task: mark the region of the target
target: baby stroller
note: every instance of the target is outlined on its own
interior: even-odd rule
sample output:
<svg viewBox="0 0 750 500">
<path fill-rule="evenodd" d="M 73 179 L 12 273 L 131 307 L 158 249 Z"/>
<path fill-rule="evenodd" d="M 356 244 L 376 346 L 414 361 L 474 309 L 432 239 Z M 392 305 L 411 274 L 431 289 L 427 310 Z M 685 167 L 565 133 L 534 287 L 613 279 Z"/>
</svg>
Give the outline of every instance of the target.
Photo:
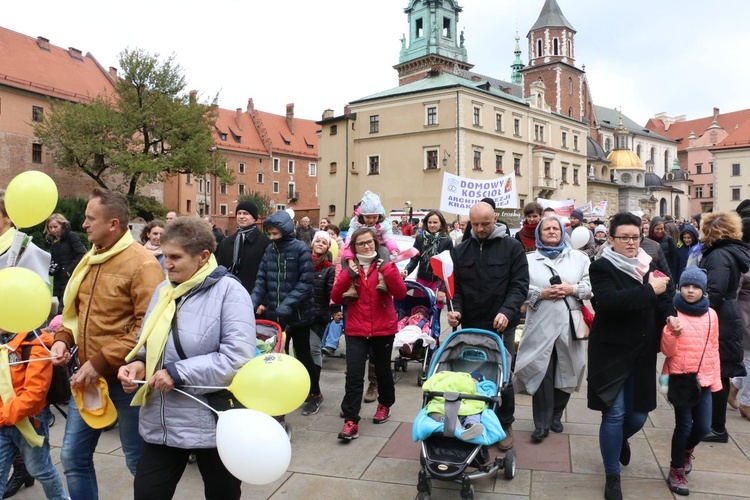
<svg viewBox="0 0 750 500">
<path fill-rule="evenodd" d="M 256 336 L 257 340 L 262 341 L 274 352 L 283 353 L 285 340 L 284 335 L 285 335 L 279 324 L 270 320 L 260 319 L 256 319 Z M 255 346 L 259 349 L 261 347 Z"/>
<path fill-rule="evenodd" d="M 452 425 L 448 424 L 449 416 L 446 411 L 445 432 L 430 435 L 422 440 L 420 459 L 421 469 L 418 476 L 418 500 L 430 499 L 431 479 L 461 483 L 461 499 L 472 499 L 474 494 L 472 480 L 495 473 L 503 468 L 505 479 L 512 479 L 515 475 L 515 454 L 513 450 L 508 451 L 504 457 L 496 457 L 491 461 L 489 446 L 470 443 L 456 438 L 448 429 L 456 424 L 454 412 Z M 446 410 L 450 401 L 477 400 L 486 402 L 490 411 L 495 412 L 500 404 L 500 394 L 509 381 L 509 359 L 502 340 L 496 333 L 478 329 L 463 329 L 452 333 L 433 355 L 428 374 L 428 378 L 439 372 L 445 371 L 456 372 L 479 373 L 487 380 L 495 383 L 498 392 L 493 397 L 445 392 L 424 392 L 423 408 L 435 397 L 444 397 L 446 401 Z"/>
<path fill-rule="evenodd" d="M 406 280 L 407 293 L 404 299 L 393 301 L 399 320 L 410 315 L 412 310 L 417 306 L 423 306 L 427 311 L 426 317 L 430 327 L 430 337 L 435 340 L 435 347 L 425 346 L 421 338 L 408 346 L 400 347 L 394 361 L 394 370 L 406 372 L 408 361 L 416 361 L 420 363 L 421 367 L 417 377 L 417 384 L 421 387 L 427 377 L 427 369 L 432 358 L 432 354 L 439 346 L 440 327 L 439 316 L 435 294 L 432 290 L 414 281 Z"/>
</svg>

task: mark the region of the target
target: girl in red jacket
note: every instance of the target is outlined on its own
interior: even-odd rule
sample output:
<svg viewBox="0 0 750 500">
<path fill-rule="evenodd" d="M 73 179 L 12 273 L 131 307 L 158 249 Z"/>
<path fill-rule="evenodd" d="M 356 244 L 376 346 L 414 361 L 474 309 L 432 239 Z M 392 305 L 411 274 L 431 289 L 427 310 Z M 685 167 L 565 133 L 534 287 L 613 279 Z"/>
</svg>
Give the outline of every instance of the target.
<svg viewBox="0 0 750 500">
<path fill-rule="evenodd" d="M 710 432 L 712 405 L 712 392 L 722 390 L 718 342 L 718 332 L 719 324 L 716 312 L 709 308 L 709 301 L 705 295 L 707 284 L 707 276 L 705 270 L 692 266 L 685 269 L 679 280 L 680 293 L 675 295 L 674 306 L 678 313 L 680 330 L 674 330 L 668 325 L 663 328 L 661 343 L 661 350 L 666 356 L 662 374 L 697 373 L 701 392 L 700 400 L 694 407 L 680 408 L 675 407 L 675 428 L 672 438 L 670 471 L 667 480 L 670 490 L 680 495 L 689 495 L 686 476 L 691 471 L 694 447 Z"/>
<path fill-rule="evenodd" d="M 347 441 L 358 438 L 358 425 L 363 391 L 365 366 L 368 354 L 371 350 L 378 383 L 378 403 L 373 422 L 379 424 L 388 420 L 391 406 L 395 401 L 395 391 L 390 365 L 392 347 L 397 327 L 397 318 L 392 298 L 403 299 L 406 294 L 406 287 L 395 264 L 388 261 L 384 263 L 378 258 L 379 243 L 375 234 L 369 228 L 359 228 L 351 235 L 350 248 L 354 250 L 358 270 L 347 267 L 338 275 L 331 294 L 332 303 L 342 303 L 344 294 L 354 282 L 358 298 L 348 300 L 346 320 L 346 375 L 345 394 L 341 408 L 346 423 L 337 438 Z M 378 291 L 378 267 L 387 286 L 387 293 Z"/>
</svg>

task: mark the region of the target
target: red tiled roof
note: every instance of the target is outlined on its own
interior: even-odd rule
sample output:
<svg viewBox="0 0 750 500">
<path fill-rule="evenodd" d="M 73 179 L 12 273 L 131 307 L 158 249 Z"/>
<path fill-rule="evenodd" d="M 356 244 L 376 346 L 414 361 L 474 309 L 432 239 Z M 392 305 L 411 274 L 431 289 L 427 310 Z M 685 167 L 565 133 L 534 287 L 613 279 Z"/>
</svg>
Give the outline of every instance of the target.
<svg viewBox="0 0 750 500">
<path fill-rule="evenodd" d="M 49 96 L 75 101 L 89 100 L 105 91 L 110 92 L 115 88 L 108 74 L 89 52 L 84 57 L 79 51 L 77 55 L 80 59 L 74 58 L 68 50 L 49 44 L 49 50 L 42 49 L 34 38 L 0 27 L 0 85 L 5 85 Z"/>
<path fill-rule="evenodd" d="M 313 158 L 317 158 L 318 152 L 318 142 L 316 132 L 319 128 L 315 121 L 298 118 L 293 118 L 293 124 L 294 132 L 293 135 L 288 125 L 286 116 L 279 115 L 258 111 L 259 116 L 271 142 L 275 152 L 282 152 L 295 155 L 308 156 Z"/>
<path fill-rule="evenodd" d="M 730 132 L 728 136 L 720 143 L 709 149 L 712 151 L 717 150 L 745 148 L 745 149 L 750 148 L 750 120 L 746 120 L 744 123 L 734 130 Z"/>
<path fill-rule="evenodd" d="M 713 123 L 713 116 L 710 116 L 702 118 L 673 123 L 666 131 L 664 124 L 660 119 L 652 118 L 646 123 L 646 128 L 659 134 L 675 140 L 683 139 L 678 145 L 678 151 L 684 151 L 688 146 L 688 139 L 692 131 L 699 137 L 703 135 L 708 127 Z M 745 123 L 750 120 L 750 109 L 746 109 L 729 113 L 719 114 L 717 120 L 717 124 L 725 130 L 731 136 L 738 126 L 742 126 Z"/>
<path fill-rule="evenodd" d="M 216 128 L 214 135 L 214 143 L 221 148 L 241 152 L 258 153 L 266 156 L 271 154 L 266 149 L 254 124 L 250 115 L 245 112 L 241 112 L 238 123 L 236 111 L 219 108 L 217 113 Z M 222 140 L 219 134 L 226 134 L 226 140 Z"/>
</svg>

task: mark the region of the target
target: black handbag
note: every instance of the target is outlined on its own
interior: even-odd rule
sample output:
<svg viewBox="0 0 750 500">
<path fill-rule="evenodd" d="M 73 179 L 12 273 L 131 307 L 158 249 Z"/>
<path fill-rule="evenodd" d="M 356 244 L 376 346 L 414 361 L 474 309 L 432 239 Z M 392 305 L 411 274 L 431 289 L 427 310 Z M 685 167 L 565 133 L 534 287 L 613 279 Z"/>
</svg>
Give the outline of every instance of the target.
<svg viewBox="0 0 750 500">
<path fill-rule="evenodd" d="M 708 339 L 710 335 L 710 314 L 709 317 L 709 326 L 703 353 L 698 368 L 695 373 L 669 374 L 667 398 L 673 407 L 682 409 L 687 408 L 691 408 L 697 405 L 701 398 L 701 393 L 702 389 L 698 380 L 698 376 L 707 345 Z"/>
</svg>

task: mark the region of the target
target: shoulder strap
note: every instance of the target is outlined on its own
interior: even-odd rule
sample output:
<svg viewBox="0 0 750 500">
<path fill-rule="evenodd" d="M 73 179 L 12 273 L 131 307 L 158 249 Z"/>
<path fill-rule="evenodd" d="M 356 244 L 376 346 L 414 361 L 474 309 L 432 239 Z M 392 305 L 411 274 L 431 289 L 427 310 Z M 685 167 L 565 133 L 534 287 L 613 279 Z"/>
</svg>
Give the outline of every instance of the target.
<svg viewBox="0 0 750 500">
<path fill-rule="evenodd" d="M 175 348 L 179 357 L 183 360 L 187 358 L 181 344 L 178 331 L 177 322 L 178 310 L 176 310 L 174 316 L 173 314 L 171 329 L 172 327 L 172 334 Z"/>
</svg>

